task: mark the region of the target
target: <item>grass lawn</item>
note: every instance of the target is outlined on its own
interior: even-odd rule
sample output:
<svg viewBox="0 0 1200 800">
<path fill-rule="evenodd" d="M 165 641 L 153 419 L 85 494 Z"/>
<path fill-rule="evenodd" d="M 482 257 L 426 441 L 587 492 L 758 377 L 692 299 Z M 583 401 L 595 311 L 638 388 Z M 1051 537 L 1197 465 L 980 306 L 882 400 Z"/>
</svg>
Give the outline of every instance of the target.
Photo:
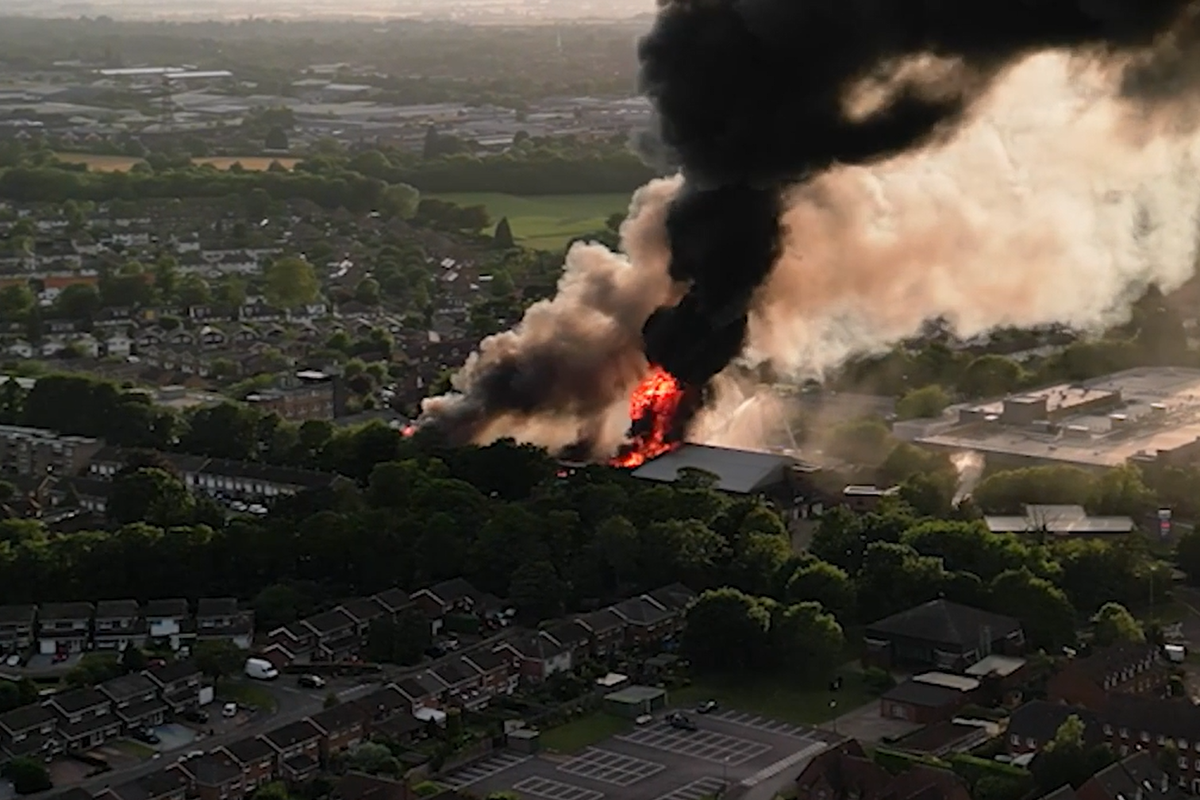
<svg viewBox="0 0 1200 800">
<path fill-rule="evenodd" d="M 100 172 L 128 171 L 143 159 L 130 156 L 85 154 L 86 153 L 55 153 L 56 157 L 61 161 L 68 163 L 84 163 L 88 165 L 89 170 Z M 268 169 L 272 161 L 277 161 L 283 166 L 290 169 L 297 163 L 298 159 L 285 157 L 244 156 L 240 157 L 229 156 L 195 158 L 192 163 L 201 164 L 210 164 L 221 170 L 227 170 L 234 162 L 239 163 L 248 171 L 262 171 Z"/>
<path fill-rule="evenodd" d="M 615 735 L 626 732 L 632 728 L 632 723 L 626 719 L 600 711 L 580 718 L 561 726 L 541 732 L 540 741 L 543 748 L 565 753 L 573 753 Z"/>
<path fill-rule="evenodd" d="M 816 690 L 799 688 L 779 679 L 727 680 L 712 680 L 696 681 L 692 686 L 670 692 L 670 700 L 672 706 L 693 707 L 703 700 L 715 699 L 723 709 L 738 710 L 796 724 L 811 725 L 824 722 L 872 702 L 874 698 L 863 685 L 861 673 L 844 669 L 842 690 L 835 693 L 822 688 Z M 830 708 L 830 701 L 836 701 L 836 708 Z"/>
<path fill-rule="evenodd" d="M 624 194 L 594 194 L 535 196 L 522 196 L 494 193 L 453 193 L 429 195 L 434 198 L 454 203 L 461 206 L 484 205 L 494 223 L 507 216 L 516 241 L 527 247 L 546 250 L 561 250 L 572 237 L 605 228 L 606 219 L 614 213 L 626 213 L 632 196 Z"/>
<path fill-rule="evenodd" d="M 136 741 L 128 739 L 119 739 L 112 742 L 112 746 L 118 750 L 128 755 L 139 759 L 146 760 L 152 758 L 155 754 L 155 750 L 146 744 Z"/>
<path fill-rule="evenodd" d="M 269 711 L 275 710 L 277 704 L 275 699 L 263 686 L 247 681 L 236 681 L 222 680 L 218 686 L 216 694 L 221 700 L 236 702 L 240 706 Z"/>
</svg>

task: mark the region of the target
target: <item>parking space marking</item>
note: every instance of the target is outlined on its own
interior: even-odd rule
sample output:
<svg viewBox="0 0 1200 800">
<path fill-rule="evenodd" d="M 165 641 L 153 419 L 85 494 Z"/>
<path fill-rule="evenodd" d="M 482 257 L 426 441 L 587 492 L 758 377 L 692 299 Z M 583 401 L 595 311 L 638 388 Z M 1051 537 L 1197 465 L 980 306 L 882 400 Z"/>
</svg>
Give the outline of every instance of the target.
<svg viewBox="0 0 1200 800">
<path fill-rule="evenodd" d="M 784 722 L 769 719 L 747 713 L 734 711 L 727 711 L 712 715 L 717 719 L 750 728 L 770 733 L 800 738 L 809 738 L 806 729 Z"/>
<path fill-rule="evenodd" d="M 627 787 L 663 770 L 665 765 L 598 748 L 589 748 L 582 754 L 556 768 L 560 771 L 597 781 L 623 787 Z"/>
<path fill-rule="evenodd" d="M 704 797 L 716 795 L 723 785 L 723 781 L 717 778 L 705 777 L 682 786 L 656 799 L 657 800 L 699 800 Z"/>
<path fill-rule="evenodd" d="M 456 790 L 476 783 L 527 761 L 530 757 L 505 752 L 501 752 L 455 771 L 446 776 L 437 779 L 439 783 Z"/>
<path fill-rule="evenodd" d="M 525 779 L 514 784 L 512 788 L 518 792 L 532 795 L 549 800 L 600 800 L 604 797 L 603 793 L 545 778 L 534 776 Z"/>
<path fill-rule="evenodd" d="M 678 730 L 664 723 L 656 726 L 642 729 L 616 738 L 624 741 L 716 763 L 738 766 L 771 750 L 771 745 L 705 730 L 693 731 Z"/>
</svg>

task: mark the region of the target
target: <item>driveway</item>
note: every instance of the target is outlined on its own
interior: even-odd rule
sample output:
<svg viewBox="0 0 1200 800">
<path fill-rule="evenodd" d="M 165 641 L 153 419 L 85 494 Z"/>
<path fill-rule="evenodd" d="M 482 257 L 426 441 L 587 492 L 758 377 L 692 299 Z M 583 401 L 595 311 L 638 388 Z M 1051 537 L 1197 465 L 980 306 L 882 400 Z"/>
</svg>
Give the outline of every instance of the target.
<svg viewBox="0 0 1200 800">
<path fill-rule="evenodd" d="M 197 739 L 197 732 L 188 726 L 176 723 L 172 723 L 155 727 L 154 732 L 160 739 L 159 743 L 153 746 L 158 752 L 169 752 L 187 747 Z"/>
</svg>

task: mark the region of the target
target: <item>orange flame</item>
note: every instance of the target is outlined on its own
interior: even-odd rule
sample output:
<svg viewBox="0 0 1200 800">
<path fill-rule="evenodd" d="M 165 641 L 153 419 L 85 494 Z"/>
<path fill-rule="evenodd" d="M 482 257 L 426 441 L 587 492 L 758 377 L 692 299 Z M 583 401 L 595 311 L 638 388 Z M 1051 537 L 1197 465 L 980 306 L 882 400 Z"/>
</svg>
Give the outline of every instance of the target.
<svg viewBox="0 0 1200 800">
<path fill-rule="evenodd" d="M 658 456 L 675 449 L 679 443 L 668 441 L 672 424 L 684 395 L 683 389 L 675 377 L 661 367 L 652 365 L 650 374 L 635 388 L 630 398 L 631 440 L 623 448 L 621 453 L 610 461 L 611 466 L 633 469 Z"/>
<path fill-rule="evenodd" d="M 410 424 L 402 428 L 400 432 L 403 437 L 407 438 L 411 437 L 415 434 L 417 429 L 415 425 Z"/>
</svg>

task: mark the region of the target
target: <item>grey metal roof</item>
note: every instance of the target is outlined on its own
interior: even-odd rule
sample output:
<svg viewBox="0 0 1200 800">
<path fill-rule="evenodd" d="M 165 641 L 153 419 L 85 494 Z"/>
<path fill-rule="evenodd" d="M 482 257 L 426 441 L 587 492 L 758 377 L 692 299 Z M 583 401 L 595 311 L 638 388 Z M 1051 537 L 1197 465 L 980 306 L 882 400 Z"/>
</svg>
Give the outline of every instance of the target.
<svg viewBox="0 0 1200 800">
<path fill-rule="evenodd" d="M 760 489 L 780 477 L 782 472 L 798 462 L 784 455 L 693 444 L 686 444 L 676 450 L 649 461 L 631 473 L 635 478 L 671 483 L 678 480 L 680 469 L 697 469 L 716 475 L 718 480 L 715 488 L 731 493 L 748 494 Z"/>
</svg>

